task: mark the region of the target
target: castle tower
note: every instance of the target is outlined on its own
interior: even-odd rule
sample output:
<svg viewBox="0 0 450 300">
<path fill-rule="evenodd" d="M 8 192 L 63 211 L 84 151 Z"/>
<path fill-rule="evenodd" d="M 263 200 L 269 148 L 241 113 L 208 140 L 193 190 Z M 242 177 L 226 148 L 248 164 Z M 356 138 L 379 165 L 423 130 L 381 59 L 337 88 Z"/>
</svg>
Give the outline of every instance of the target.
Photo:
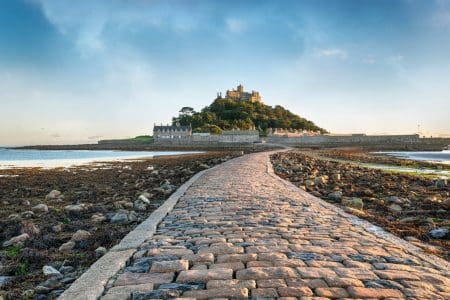
<svg viewBox="0 0 450 300">
<path fill-rule="evenodd" d="M 244 91 L 244 88 L 242 84 L 239 84 L 237 87 L 237 91 L 241 93 L 245 92 Z"/>
</svg>

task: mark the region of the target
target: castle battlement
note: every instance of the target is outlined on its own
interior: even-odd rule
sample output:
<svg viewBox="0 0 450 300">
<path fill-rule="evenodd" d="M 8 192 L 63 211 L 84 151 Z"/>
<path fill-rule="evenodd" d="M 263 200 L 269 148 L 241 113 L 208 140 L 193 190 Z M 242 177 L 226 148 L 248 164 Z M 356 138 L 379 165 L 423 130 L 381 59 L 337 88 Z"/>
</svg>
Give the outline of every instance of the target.
<svg viewBox="0 0 450 300">
<path fill-rule="evenodd" d="M 237 101 L 250 102 L 255 103 L 253 102 L 258 102 L 262 103 L 262 99 L 258 91 L 254 91 L 254 89 L 250 94 L 249 92 L 245 92 L 244 89 L 243 85 L 239 84 L 236 89 L 228 90 L 226 92 L 225 99 L 228 99 Z M 220 99 L 222 98 L 222 94 L 218 92 L 218 98 Z"/>
</svg>

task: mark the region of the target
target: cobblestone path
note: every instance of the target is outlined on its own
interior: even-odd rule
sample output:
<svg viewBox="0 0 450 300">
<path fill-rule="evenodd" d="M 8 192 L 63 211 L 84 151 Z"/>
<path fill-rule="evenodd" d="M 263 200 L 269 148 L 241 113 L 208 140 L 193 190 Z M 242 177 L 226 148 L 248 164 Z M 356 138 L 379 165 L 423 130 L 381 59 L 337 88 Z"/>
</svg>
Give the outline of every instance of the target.
<svg viewBox="0 0 450 300">
<path fill-rule="evenodd" d="M 357 224 L 345 213 L 279 179 L 268 170 L 268 153 L 258 153 L 236 159 L 210 171 L 191 186 L 172 211 L 163 220 L 152 239 L 143 244 L 128 267 L 109 283 L 102 299 L 144 299 L 190 298 L 201 299 L 221 298 L 228 299 L 324 299 L 333 298 L 386 299 L 450 299 L 450 282 L 449 271 L 446 266 L 435 266 L 439 259 L 412 253 L 405 242 L 398 243 L 380 236 Z"/>
</svg>

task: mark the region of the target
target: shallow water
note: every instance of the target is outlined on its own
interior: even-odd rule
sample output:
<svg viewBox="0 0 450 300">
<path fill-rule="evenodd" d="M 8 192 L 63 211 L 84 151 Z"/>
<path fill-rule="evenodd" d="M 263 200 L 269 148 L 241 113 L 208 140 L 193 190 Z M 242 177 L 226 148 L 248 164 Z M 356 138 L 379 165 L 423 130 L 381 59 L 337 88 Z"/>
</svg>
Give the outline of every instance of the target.
<svg viewBox="0 0 450 300">
<path fill-rule="evenodd" d="M 415 160 L 420 161 L 426 161 L 435 163 L 439 163 L 450 164 L 450 151 L 446 150 L 442 151 L 438 151 L 430 152 L 432 151 L 410 152 L 375 152 L 377 153 L 381 153 L 398 158 L 403 159 Z"/>
<path fill-rule="evenodd" d="M 91 150 L 27 150 L 0 148 L 0 169 L 27 167 L 40 167 L 44 168 L 67 167 L 86 164 L 94 162 L 118 161 L 128 159 L 150 158 L 156 156 L 181 155 L 185 154 L 200 153 L 198 152 L 186 152 L 166 151 L 162 152 L 156 151 L 135 151 Z"/>
</svg>

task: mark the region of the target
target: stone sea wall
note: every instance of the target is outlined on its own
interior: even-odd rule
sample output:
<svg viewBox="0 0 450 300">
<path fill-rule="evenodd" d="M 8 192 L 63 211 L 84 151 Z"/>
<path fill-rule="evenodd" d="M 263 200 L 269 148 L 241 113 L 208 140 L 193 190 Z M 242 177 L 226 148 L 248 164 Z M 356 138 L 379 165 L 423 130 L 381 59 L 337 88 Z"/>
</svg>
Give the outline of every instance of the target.
<svg viewBox="0 0 450 300">
<path fill-rule="evenodd" d="M 281 137 L 271 136 L 266 139 L 268 143 L 289 145 L 296 147 L 318 147 L 322 148 L 337 147 L 354 147 L 371 148 L 395 150 L 441 150 L 445 147 L 450 144 L 450 138 L 420 138 L 419 135 L 353 135 L 331 136 L 324 135 L 320 136 L 288 137 Z"/>
</svg>

